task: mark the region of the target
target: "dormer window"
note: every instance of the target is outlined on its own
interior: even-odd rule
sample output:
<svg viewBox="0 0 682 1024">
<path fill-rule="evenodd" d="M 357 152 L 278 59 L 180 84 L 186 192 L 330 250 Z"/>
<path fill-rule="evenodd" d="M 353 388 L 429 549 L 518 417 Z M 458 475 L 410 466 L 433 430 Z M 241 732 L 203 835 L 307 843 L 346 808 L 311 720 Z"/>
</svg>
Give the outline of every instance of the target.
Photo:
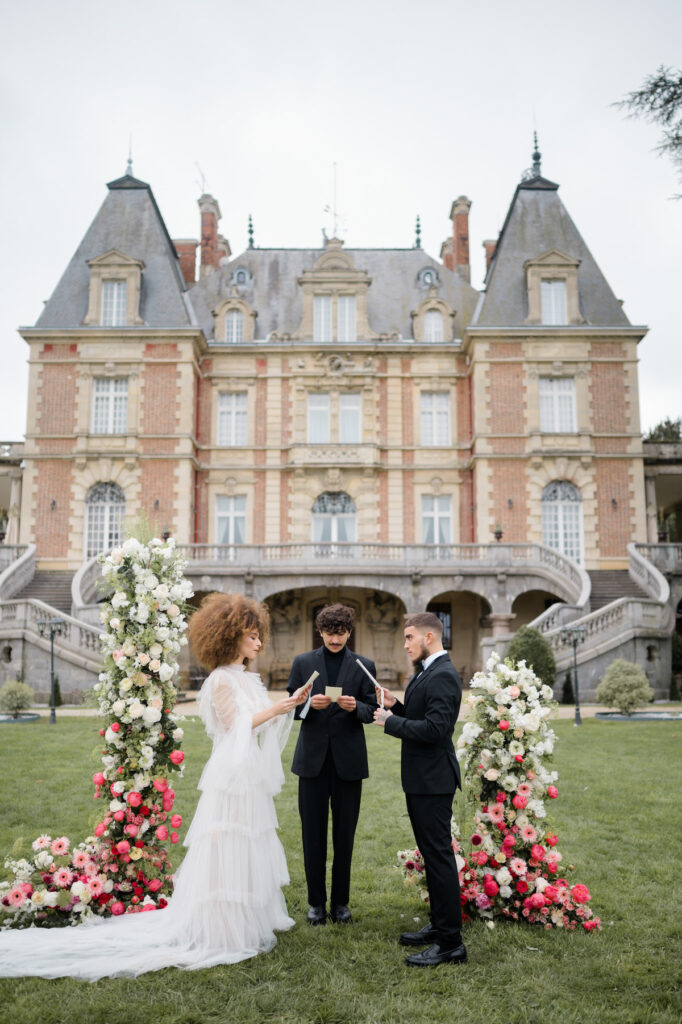
<svg viewBox="0 0 682 1024">
<path fill-rule="evenodd" d="M 541 316 L 543 324 L 552 325 L 565 325 L 567 321 L 566 280 L 541 279 Z"/>
<path fill-rule="evenodd" d="M 225 343 L 238 343 L 243 340 L 244 326 L 244 316 L 242 310 L 232 309 L 227 311 L 225 319 Z"/>
<path fill-rule="evenodd" d="M 553 326 L 585 324 L 579 308 L 578 271 L 580 261 L 558 250 L 550 250 L 535 258 L 525 262 L 528 309 L 527 324 Z"/>
<path fill-rule="evenodd" d="M 436 268 L 430 266 L 422 267 L 417 276 L 418 284 L 421 288 L 426 289 L 433 287 L 437 287 L 440 283 L 439 276 Z"/>
<path fill-rule="evenodd" d="M 443 314 L 438 310 L 427 310 L 424 315 L 424 342 L 443 342 Z"/>
<path fill-rule="evenodd" d="M 237 270 L 235 277 L 235 283 L 238 285 L 242 285 L 246 284 L 247 276 L 245 270 Z"/>
<path fill-rule="evenodd" d="M 101 326 L 121 326 L 126 324 L 126 304 L 127 288 L 125 280 L 102 280 Z"/>
<path fill-rule="evenodd" d="M 312 268 L 304 270 L 298 280 L 302 293 L 302 315 L 300 327 L 290 336 L 297 340 L 312 340 L 318 343 L 352 343 L 358 340 L 373 340 L 379 337 L 371 328 L 368 321 L 367 294 L 371 281 L 366 271 L 356 269 L 352 257 L 343 251 L 343 242 L 335 238 L 325 240 L 325 249 Z"/>
<path fill-rule="evenodd" d="M 116 250 L 111 250 L 87 262 L 90 272 L 90 281 L 88 309 L 83 324 L 89 326 L 118 327 L 140 325 L 144 324 L 140 311 L 141 282 L 144 263 Z"/>
</svg>

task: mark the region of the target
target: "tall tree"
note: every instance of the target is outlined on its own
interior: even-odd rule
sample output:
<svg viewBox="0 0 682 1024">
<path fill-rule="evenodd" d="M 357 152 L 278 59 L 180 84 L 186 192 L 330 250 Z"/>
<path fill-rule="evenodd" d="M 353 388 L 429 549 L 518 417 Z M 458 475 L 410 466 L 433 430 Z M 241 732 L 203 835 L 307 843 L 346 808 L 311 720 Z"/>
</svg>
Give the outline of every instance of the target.
<svg viewBox="0 0 682 1024">
<path fill-rule="evenodd" d="M 682 71 L 661 65 L 654 74 L 647 77 L 640 88 L 630 93 L 621 101 L 615 104 L 619 108 L 626 110 L 631 117 L 640 117 L 663 128 L 661 139 L 656 149 L 659 154 L 670 156 L 682 177 Z"/>
</svg>

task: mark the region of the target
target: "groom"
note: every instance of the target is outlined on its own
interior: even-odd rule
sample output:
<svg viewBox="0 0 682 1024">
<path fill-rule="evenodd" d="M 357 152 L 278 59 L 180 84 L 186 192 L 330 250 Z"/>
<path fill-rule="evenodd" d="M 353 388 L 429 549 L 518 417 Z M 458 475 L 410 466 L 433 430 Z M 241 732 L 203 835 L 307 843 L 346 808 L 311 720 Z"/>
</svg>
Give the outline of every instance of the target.
<svg viewBox="0 0 682 1024">
<path fill-rule="evenodd" d="M 369 775 L 363 723 L 371 723 L 377 703 L 373 684 L 346 646 L 353 627 L 354 610 L 341 604 L 330 604 L 318 613 L 315 624 L 324 646 L 294 658 L 286 690 L 292 695 L 316 670 L 318 674 L 307 705 L 296 708 L 296 717 L 302 720 L 291 771 L 299 777 L 299 807 L 309 904 L 307 919 L 310 925 L 326 924 L 326 872 L 328 817 L 331 803 L 333 855 L 330 916 L 333 923 L 351 923 L 352 917 L 348 906 L 353 845 L 359 814 L 363 779 Z M 342 692 L 333 704 L 327 686 L 339 687 Z M 374 663 L 366 658 L 360 658 L 370 673 L 376 675 Z"/>
<path fill-rule="evenodd" d="M 389 691 L 383 689 L 384 707 L 374 712 L 374 723 L 402 741 L 401 774 L 408 812 L 418 847 L 424 859 L 430 906 L 430 922 L 417 932 L 404 932 L 399 943 L 409 946 L 429 945 L 427 949 L 406 958 L 407 965 L 420 967 L 467 962 L 467 953 L 461 937 L 462 918 L 458 870 L 451 843 L 452 803 L 456 789 L 461 786 L 460 772 L 452 741 L 452 735 L 459 711 L 462 691 L 460 678 L 442 644 L 442 623 L 434 613 L 426 612 L 408 616 L 405 621 L 405 648 L 416 669 L 404 694 L 404 705 Z"/>
</svg>

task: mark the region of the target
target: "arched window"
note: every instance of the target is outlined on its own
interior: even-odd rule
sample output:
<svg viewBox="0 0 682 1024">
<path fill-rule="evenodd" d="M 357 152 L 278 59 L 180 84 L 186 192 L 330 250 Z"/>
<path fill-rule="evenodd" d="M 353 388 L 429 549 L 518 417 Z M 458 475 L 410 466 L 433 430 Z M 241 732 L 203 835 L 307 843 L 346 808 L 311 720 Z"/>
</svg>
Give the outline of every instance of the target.
<svg viewBox="0 0 682 1024">
<path fill-rule="evenodd" d="M 243 339 L 243 313 L 239 310 L 233 309 L 227 311 L 225 321 L 225 339 L 226 343 L 240 343 Z"/>
<path fill-rule="evenodd" d="M 579 564 L 583 564 L 583 541 L 582 500 L 579 490 L 568 481 L 554 481 L 544 488 L 542 496 L 542 522 L 543 544 L 558 551 Z"/>
<path fill-rule="evenodd" d="M 108 550 L 122 542 L 125 511 L 125 496 L 121 488 L 112 482 L 101 482 L 91 487 L 86 496 L 86 557 L 89 558 Z"/>
<path fill-rule="evenodd" d="M 316 499 L 312 508 L 312 539 L 314 543 L 329 544 L 355 542 L 356 538 L 357 513 L 355 504 L 346 492 L 325 492 Z"/>
<path fill-rule="evenodd" d="M 437 310 L 427 310 L 424 315 L 424 342 L 443 342 L 443 316 L 441 312 Z"/>
</svg>

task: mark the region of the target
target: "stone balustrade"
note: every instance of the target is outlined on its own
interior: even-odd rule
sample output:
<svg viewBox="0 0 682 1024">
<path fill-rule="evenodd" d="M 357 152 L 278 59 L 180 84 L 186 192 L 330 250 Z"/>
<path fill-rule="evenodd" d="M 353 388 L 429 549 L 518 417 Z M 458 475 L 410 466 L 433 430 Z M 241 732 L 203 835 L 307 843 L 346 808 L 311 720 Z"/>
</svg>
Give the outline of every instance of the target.
<svg viewBox="0 0 682 1024">
<path fill-rule="evenodd" d="M 33 578 L 35 574 L 35 561 L 36 545 L 0 545 L 0 587 L 0 600 L 5 600 L 11 598 L 22 590 Z"/>
</svg>

